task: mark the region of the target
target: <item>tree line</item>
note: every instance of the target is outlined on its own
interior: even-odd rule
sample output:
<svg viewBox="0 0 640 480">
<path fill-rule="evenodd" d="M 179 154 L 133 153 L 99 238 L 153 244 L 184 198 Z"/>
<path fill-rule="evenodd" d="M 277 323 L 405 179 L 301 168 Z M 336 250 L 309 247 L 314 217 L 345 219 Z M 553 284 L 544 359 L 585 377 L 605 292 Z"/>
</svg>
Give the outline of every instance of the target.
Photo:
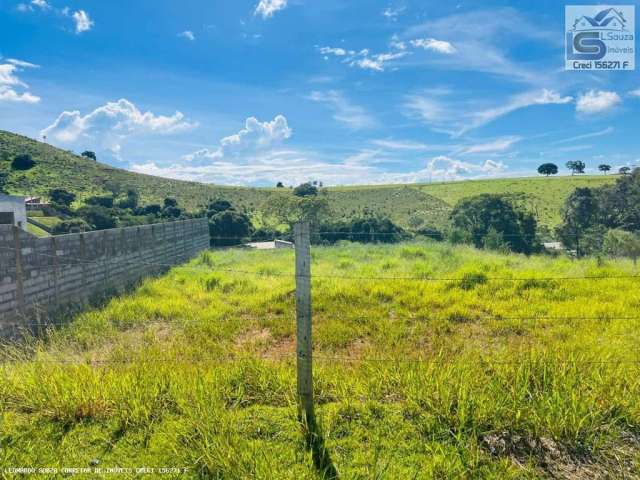
<svg viewBox="0 0 640 480">
<path fill-rule="evenodd" d="M 578 160 L 574 161 L 568 161 L 565 165 L 567 169 L 571 171 L 572 175 L 585 173 L 586 166 L 585 162 Z M 555 175 L 559 173 L 559 169 L 557 165 L 553 163 L 544 163 L 539 166 L 537 170 L 539 174 L 547 176 Z M 605 175 L 612 170 L 612 166 L 608 164 L 602 164 L 598 165 L 598 170 L 604 173 Z M 626 175 L 630 174 L 632 170 L 631 167 L 624 166 L 619 168 L 618 173 L 622 175 Z"/>
</svg>

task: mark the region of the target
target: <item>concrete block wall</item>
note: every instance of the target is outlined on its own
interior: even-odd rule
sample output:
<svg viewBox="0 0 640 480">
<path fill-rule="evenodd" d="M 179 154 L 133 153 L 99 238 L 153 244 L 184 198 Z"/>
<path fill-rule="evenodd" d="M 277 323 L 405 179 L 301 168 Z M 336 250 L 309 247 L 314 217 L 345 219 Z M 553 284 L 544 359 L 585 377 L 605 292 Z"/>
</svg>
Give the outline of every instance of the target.
<svg viewBox="0 0 640 480">
<path fill-rule="evenodd" d="M 185 262 L 210 246 L 207 219 L 193 219 L 182 221 L 40 238 L 9 225 L 0 225 L 0 337 L 9 337 L 26 328 L 32 330 L 34 325 L 45 325 L 49 319 L 62 312 L 79 308 L 90 301 L 108 296 L 136 283 L 146 277 L 164 272 L 172 266 Z"/>
</svg>

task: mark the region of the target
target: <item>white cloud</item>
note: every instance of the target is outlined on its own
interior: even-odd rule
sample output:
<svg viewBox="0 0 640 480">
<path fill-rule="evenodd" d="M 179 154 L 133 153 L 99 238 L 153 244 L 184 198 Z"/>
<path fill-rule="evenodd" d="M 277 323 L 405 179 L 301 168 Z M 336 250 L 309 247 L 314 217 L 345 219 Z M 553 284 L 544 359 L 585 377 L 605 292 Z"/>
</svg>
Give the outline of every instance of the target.
<svg viewBox="0 0 640 480">
<path fill-rule="evenodd" d="M 399 36 L 406 40 L 424 38 L 425 36 L 454 44 L 456 55 L 447 55 L 431 56 L 423 61 L 428 62 L 430 68 L 440 68 L 447 71 L 455 70 L 462 71 L 476 71 L 500 75 L 518 81 L 541 86 L 541 82 L 548 81 L 541 72 L 548 72 L 547 79 L 553 79 L 553 67 L 550 60 L 546 69 L 538 62 L 534 68 L 531 64 L 513 59 L 513 52 L 521 48 L 529 48 L 534 40 L 559 49 L 564 39 L 554 30 L 547 30 L 543 21 L 530 16 L 526 16 L 516 9 L 509 7 L 470 11 L 437 18 L 408 29 Z"/>
<path fill-rule="evenodd" d="M 19 102 L 33 104 L 40 102 L 40 97 L 33 95 L 29 92 L 24 92 L 21 94 L 18 93 L 13 89 L 7 86 L 0 86 L 0 101 L 4 101 Z"/>
<path fill-rule="evenodd" d="M 607 135 L 614 132 L 614 128 L 610 126 L 602 130 L 572 137 L 559 140 L 552 143 L 552 145 L 556 145 L 590 138 L 602 136 Z"/>
<path fill-rule="evenodd" d="M 500 117 L 521 109 L 536 105 L 565 104 L 572 102 L 573 98 L 570 96 L 563 96 L 556 92 L 548 89 L 543 90 L 527 92 L 514 97 L 504 105 L 471 114 L 472 121 L 469 125 L 462 129 L 461 134 L 491 122 Z"/>
<path fill-rule="evenodd" d="M 358 59 L 353 60 L 350 64 L 352 66 L 357 66 L 363 69 L 368 69 L 376 71 L 384 71 L 386 63 L 390 61 L 398 59 L 408 55 L 408 52 L 399 52 L 395 53 L 386 53 L 374 55 L 370 57 L 366 55 L 364 58 Z"/>
<path fill-rule="evenodd" d="M 31 3 L 33 5 L 43 10 L 51 9 L 51 7 L 46 0 L 32 0 Z"/>
<path fill-rule="evenodd" d="M 405 104 L 407 115 L 417 117 L 430 126 L 433 130 L 449 134 L 454 138 L 492 122 L 501 117 L 518 110 L 537 105 L 564 104 L 572 102 L 573 98 L 569 96 L 563 96 L 552 90 L 543 89 L 530 91 L 511 97 L 504 104 L 483 109 L 479 109 L 475 103 L 466 103 L 455 98 L 451 100 L 446 100 L 446 95 L 409 95 Z"/>
<path fill-rule="evenodd" d="M 239 185 L 274 185 L 278 180 L 290 184 L 296 184 L 311 180 L 321 180 L 327 185 L 350 184 L 379 184 L 427 182 L 433 180 L 456 180 L 466 178 L 482 178 L 498 176 L 506 170 L 506 165 L 490 160 L 479 163 L 464 162 L 445 156 L 436 157 L 427 161 L 425 167 L 414 171 L 387 171 L 379 165 L 386 160 L 378 157 L 379 151 L 366 150 L 330 161 L 323 155 L 313 152 L 294 150 L 276 150 L 258 153 L 252 156 L 251 163 L 223 160 L 219 158 L 205 164 L 177 164 L 162 166 L 152 162 L 132 166 L 133 171 L 152 175 L 211 183 Z"/>
<path fill-rule="evenodd" d="M 10 85 L 26 87 L 28 86 L 18 78 L 15 74 L 19 70 L 17 66 L 13 64 L 0 64 L 0 85 Z"/>
<path fill-rule="evenodd" d="M 363 107 L 353 104 L 339 91 L 332 90 L 325 92 L 313 91 L 308 98 L 314 101 L 330 105 L 334 111 L 334 119 L 346 125 L 350 128 L 355 130 L 372 127 L 377 123 Z"/>
<path fill-rule="evenodd" d="M 83 32 L 88 31 L 94 26 L 94 22 L 90 18 L 88 14 L 83 10 L 78 10 L 71 15 L 76 25 L 75 30 L 78 35 Z"/>
<path fill-rule="evenodd" d="M 617 93 L 612 91 L 591 90 L 579 96 L 576 103 L 576 112 L 583 114 L 591 114 L 604 112 L 612 108 L 621 103 L 621 98 Z"/>
<path fill-rule="evenodd" d="M 446 54 L 454 54 L 456 51 L 455 47 L 450 43 L 446 41 L 441 40 L 437 40 L 433 38 L 427 38 L 423 39 L 415 39 L 410 41 L 411 45 L 427 50 L 431 50 L 439 53 Z"/>
<path fill-rule="evenodd" d="M 357 53 L 353 51 L 348 51 L 342 48 L 326 47 L 319 47 L 319 50 L 321 54 L 325 55 L 346 56 L 347 54 L 354 55 Z"/>
<path fill-rule="evenodd" d="M 343 63 L 353 67 L 358 67 L 367 70 L 371 70 L 380 72 L 384 71 L 387 63 L 404 57 L 410 54 L 410 52 L 404 51 L 395 37 L 392 43 L 393 48 L 401 51 L 376 54 L 371 54 L 370 49 L 362 49 L 359 51 L 346 49 L 338 47 L 317 47 L 319 52 L 327 59 L 332 55 L 341 59 Z"/>
<path fill-rule="evenodd" d="M 73 144 L 90 140 L 97 141 L 106 149 L 116 152 L 120 150 L 122 142 L 130 136 L 144 134 L 171 134 L 195 128 L 197 124 L 185 120 L 182 112 L 177 112 L 171 116 L 156 115 L 150 112 L 142 112 L 132 103 L 124 98 L 116 102 L 110 102 L 83 116 L 79 111 L 64 111 L 52 124 L 41 131 L 41 136 L 46 136 L 51 140 L 66 144 Z"/>
<path fill-rule="evenodd" d="M 502 152 L 510 149 L 513 145 L 521 140 L 521 137 L 517 136 L 511 136 L 497 139 L 493 141 L 486 143 L 477 144 L 466 147 L 459 153 L 462 155 L 468 154 L 489 153 Z"/>
<path fill-rule="evenodd" d="M 640 98 L 640 88 L 629 92 L 629 95 Z"/>
<path fill-rule="evenodd" d="M 38 68 L 37 65 L 25 61 L 14 59 L 7 59 L 6 63 L 0 64 L 0 101 L 8 101 L 34 104 L 39 102 L 41 98 L 28 91 L 28 85 L 19 78 L 16 74 L 27 68 Z M 18 88 L 26 90 L 20 93 L 16 90 Z"/>
<path fill-rule="evenodd" d="M 191 41 L 195 41 L 197 39 L 196 38 L 193 32 L 188 30 L 187 30 L 178 34 L 179 37 L 184 38 Z"/>
<path fill-rule="evenodd" d="M 258 152 L 264 152 L 280 144 L 292 136 L 293 130 L 289 127 L 287 119 L 282 115 L 278 115 L 271 121 L 261 122 L 254 117 L 246 118 L 245 127 L 236 134 L 222 138 L 219 143 L 219 147 L 212 149 L 205 148 L 182 157 L 185 161 L 196 163 L 211 163 L 207 160 L 235 158 L 236 159 L 243 157 L 252 158 Z"/>
<path fill-rule="evenodd" d="M 373 144 L 384 149 L 400 151 L 417 151 L 440 150 L 448 150 L 452 148 L 451 145 L 430 145 L 418 142 L 407 140 L 377 139 L 370 142 Z"/>
<path fill-rule="evenodd" d="M 405 6 L 393 7 L 389 6 L 382 11 L 382 15 L 389 19 L 396 21 L 395 20 L 401 15 L 405 12 L 406 8 Z"/>
<path fill-rule="evenodd" d="M 259 4 L 257 5 L 253 15 L 261 15 L 263 19 L 271 18 L 277 11 L 285 9 L 287 6 L 288 0 L 260 0 Z"/>
</svg>

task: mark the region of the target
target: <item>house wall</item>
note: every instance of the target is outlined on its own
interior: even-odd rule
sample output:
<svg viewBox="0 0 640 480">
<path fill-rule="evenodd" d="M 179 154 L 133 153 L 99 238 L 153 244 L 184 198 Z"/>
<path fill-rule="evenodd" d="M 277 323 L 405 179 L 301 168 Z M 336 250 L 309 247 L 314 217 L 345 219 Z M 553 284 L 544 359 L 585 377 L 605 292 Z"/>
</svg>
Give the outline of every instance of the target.
<svg viewBox="0 0 640 480">
<path fill-rule="evenodd" d="M 27 218 L 25 202 L 23 197 L 0 195 L 0 212 L 13 212 L 14 216 L 14 225 L 18 226 L 26 231 L 27 227 Z"/>
<path fill-rule="evenodd" d="M 146 277 L 164 272 L 174 265 L 185 262 L 210 246 L 207 219 L 194 219 L 183 221 L 49 237 L 41 239 L 10 225 L 0 225 L 0 337 L 16 336 L 22 330 L 37 330 L 38 325 L 44 325 L 59 314 L 81 308 L 89 302 L 120 292 Z"/>
</svg>

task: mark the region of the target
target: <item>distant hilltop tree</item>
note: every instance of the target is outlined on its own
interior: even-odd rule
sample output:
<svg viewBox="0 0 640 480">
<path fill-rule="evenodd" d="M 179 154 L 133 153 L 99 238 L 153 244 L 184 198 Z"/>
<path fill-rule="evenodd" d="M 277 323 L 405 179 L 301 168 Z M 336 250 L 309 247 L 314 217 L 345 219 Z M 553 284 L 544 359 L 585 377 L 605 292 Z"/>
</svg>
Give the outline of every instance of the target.
<svg viewBox="0 0 640 480">
<path fill-rule="evenodd" d="M 599 165 L 598 169 L 606 175 L 611 169 L 612 168 L 610 165 L 606 164 L 603 164 Z"/>
<path fill-rule="evenodd" d="M 276 187 L 279 188 L 284 188 L 284 186 L 283 182 L 277 182 L 277 183 Z"/>
<path fill-rule="evenodd" d="M 85 151 L 83 152 L 82 152 L 81 156 L 97 161 L 97 157 L 94 151 Z"/>
<path fill-rule="evenodd" d="M 619 170 L 619 173 L 622 175 L 627 175 L 631 172 L 631 168 L 626 166 L 625 167 L 621 167 Z"/>
<path fill-rule="evenodd" d="M 582 161 L 577 160 L 579 161 L 570 161 L 566 163 L 566 167 L 572 172 L 572 175 L 577 174 L 584 174 L 585 172 L 586 164 Z"/>
<path fill-rule="evenodd" d="M 558 167 L 556 164 L 550 163 L 546 163 L 541 165 L 538 167 L 538 173 L 545 176 L 556 175 L 558 172 Z"/>
<path fill-rule="evenodd" d="M 20 154 L 15 157 L 12 162 L 12 168 L 15 170 L 21 170 L 23 171 L 28 170 L 34 167 L 36 163 L 33 159 L 30 154 Z"/>
</svg>

